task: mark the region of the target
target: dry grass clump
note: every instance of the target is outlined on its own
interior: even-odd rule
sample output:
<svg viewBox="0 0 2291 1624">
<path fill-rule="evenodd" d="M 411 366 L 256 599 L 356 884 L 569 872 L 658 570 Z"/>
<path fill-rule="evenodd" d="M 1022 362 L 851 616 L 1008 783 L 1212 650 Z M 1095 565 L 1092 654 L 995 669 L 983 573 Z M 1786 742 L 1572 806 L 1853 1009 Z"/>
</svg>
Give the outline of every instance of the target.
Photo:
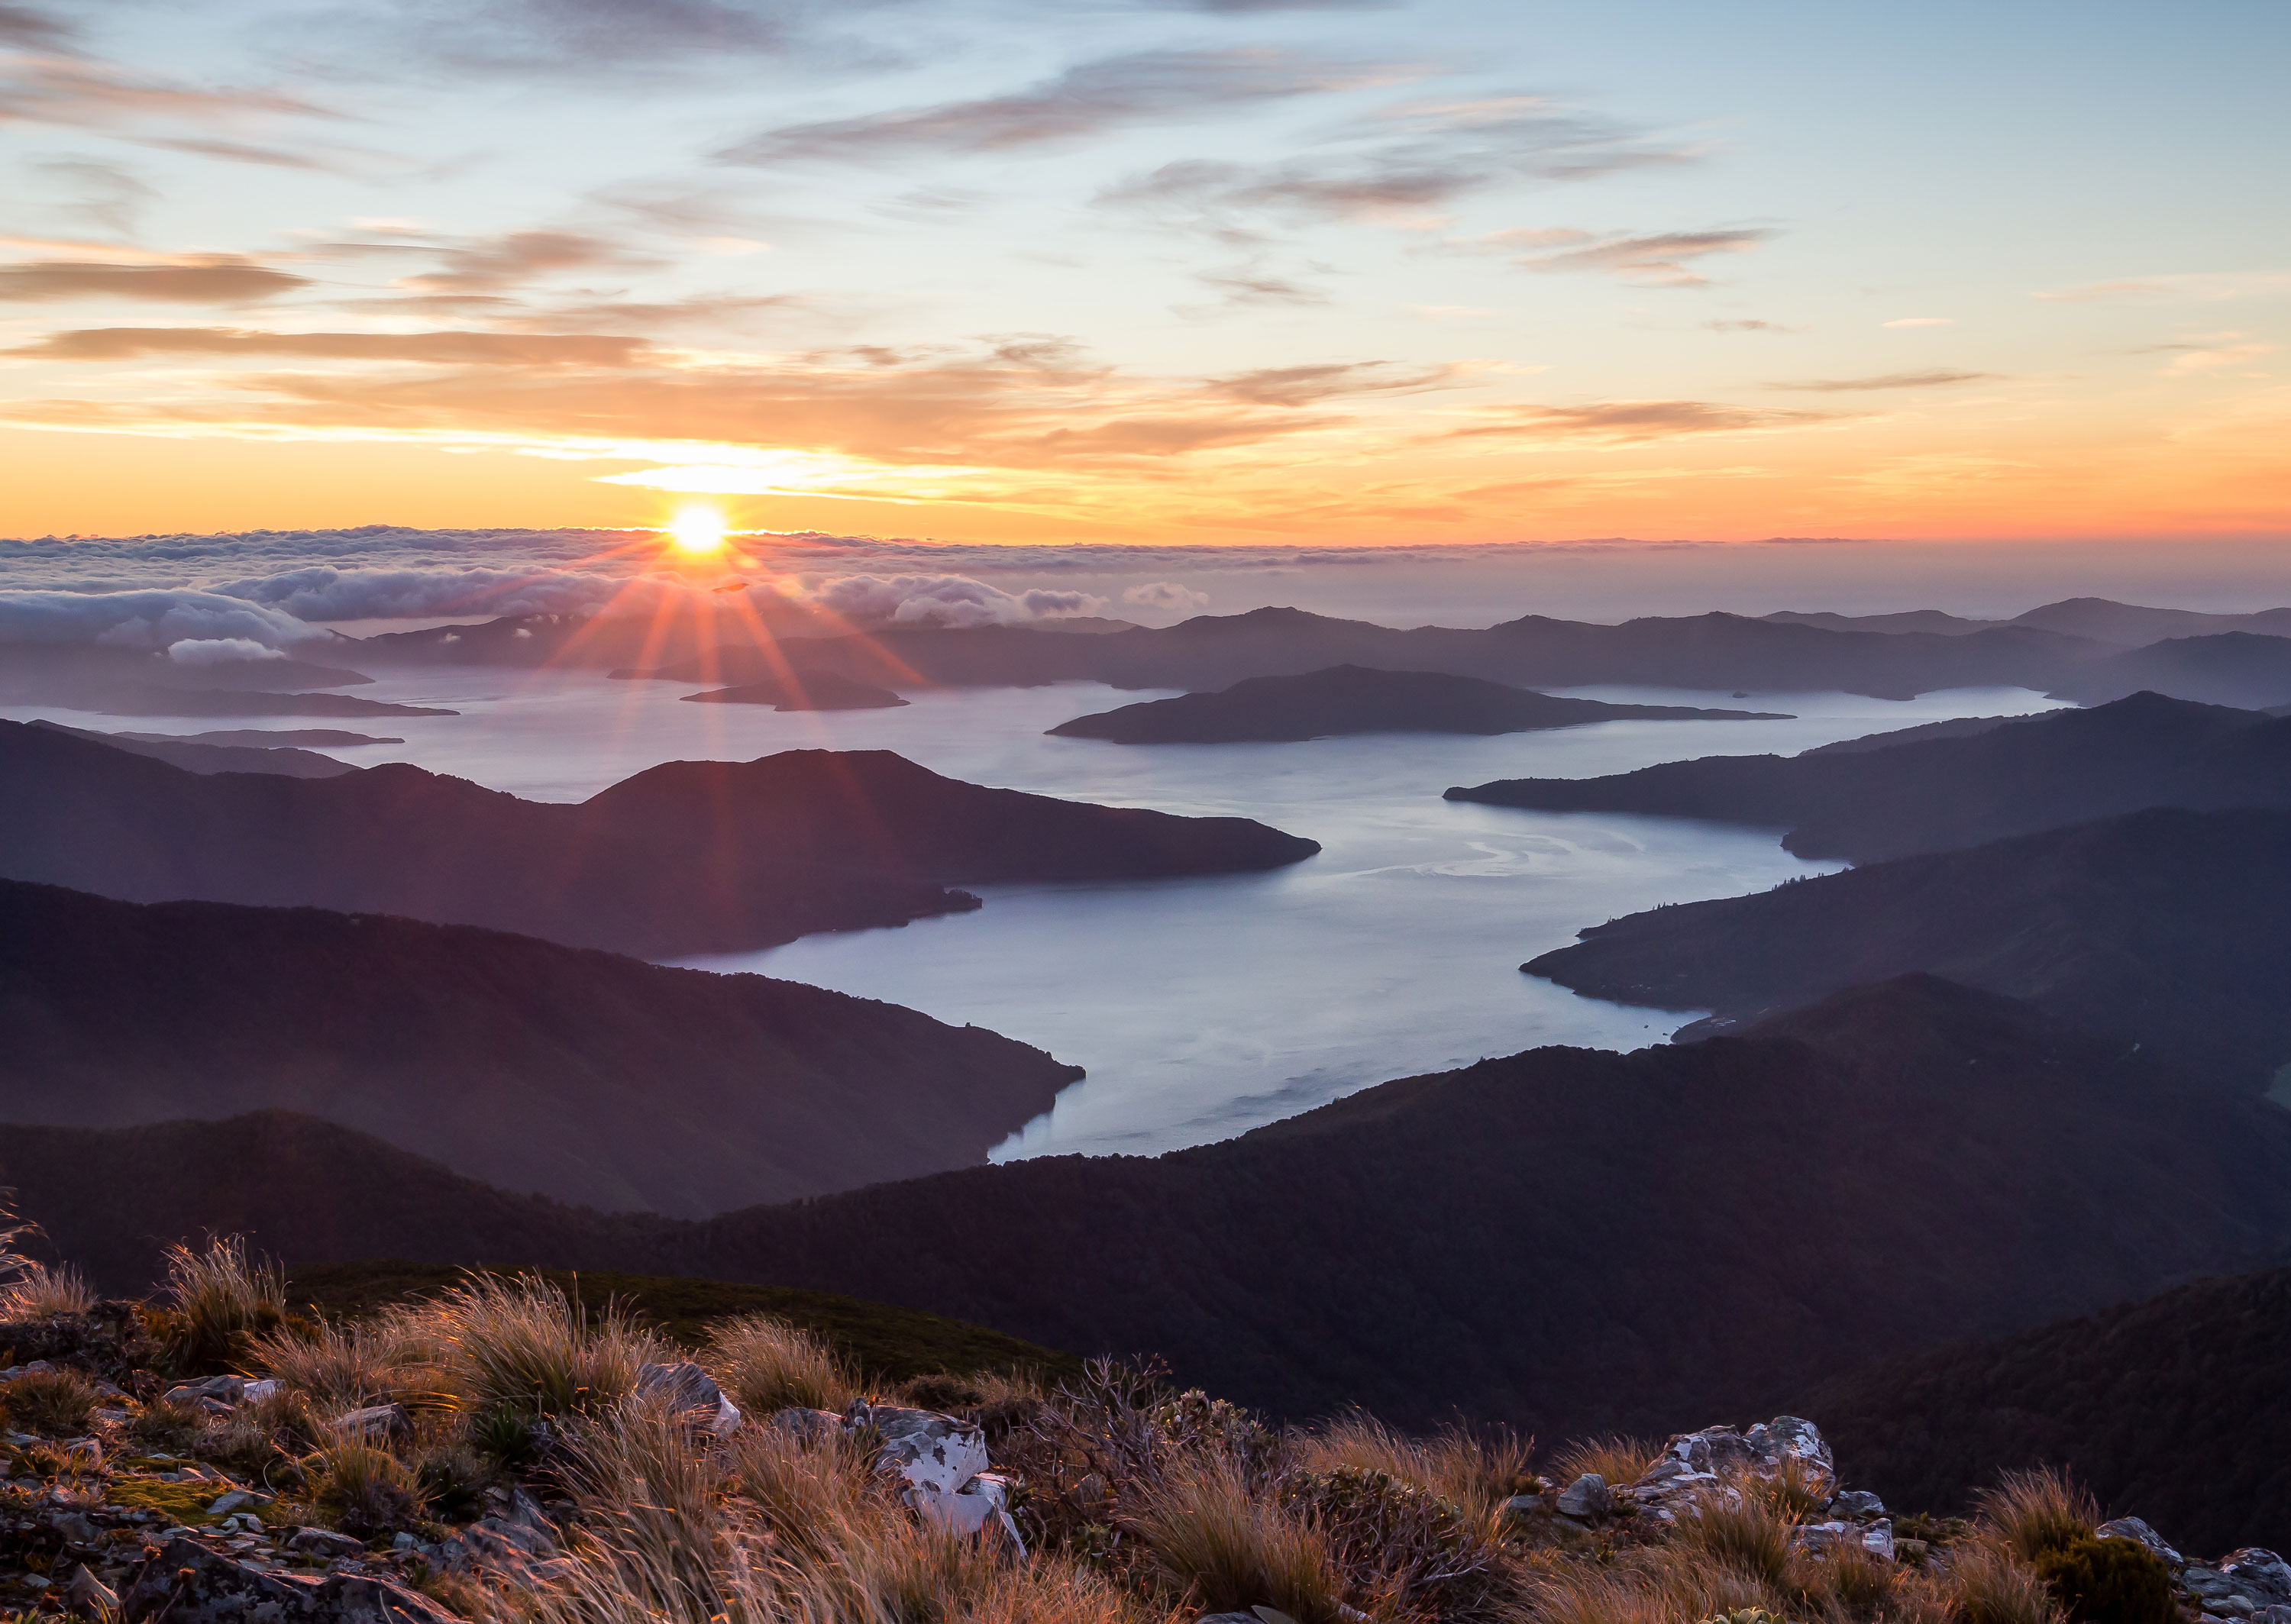
<svg viewBox="0 0 2291 1624">
<path fill-rule="evenodd" d="M 2063 1616 L 2051 1592 L 2036 1572 L 2006 1543 L 1985 1539 L 1967 1541 L 1951 1548 L 1945 1563 L 1938 1564 L 1937 1576 L 1960 1624 L 2063 1624 Z"/>
<path fill-rule="evenodd" d="M 248 1338 L 277 1330 L 285 1320 L 285 1279 L 282 1269 L 275 1262 L 250 1260 L 242 1237 L 229 1236 L 211 1241 L 202 1251 L 177 1242 L 167 1250 L 164 1294 L 178 1317 L 178 1354 L 192 1369 L 218 1368 L 238 1359 Z"/>
<path fill-rule="evenodd" d="M 409 1526 L 419 1519 L 425 1501 L 422 1485 L 412 1469 L 388 1449 L 360 1440 L 338 1438 L 313 1452 L 301 1463 L 309 1502 L 340 1531 L 367 1540 Z"/>
<path fill-rule="evenodd" d="M 21 1376 L 0 1388 L 0 1400 L 9 1421 L 25 1430 L 51 1435 L 84 1433 L 102 1395 L 93 1383 L 76 1371 L 62 1369 Z"/>
<path fill-rule="evenodd" d="M 1748 1490 L 1749 1485 L 1731 1485 L 1732 1491 L 1708 1493 L 1695 1509 L 1679 1518 L 1676 1540 L 1684 1547 L 1778 1593 L 1787 1587 L 1791 1577 L 1792 1534 L 1797 1519 L 1769 1499 Z"/>
<path fill-rule="evenodd" d="M 600 1411 L 632 1392 L 642 1364 L 675 1357 L 672 1350 L 614 1306 L 593 1316 L 540 1275 L 522 1274 L 510 1279 L 476 1274 L 402 1322 L 396 1334 L 435 1336 L 444 1385 L 468 1408 L 480 1411 L 509 1407 L 551 1418 Z"/>
<path fill-rule="evenodd" d="M 1507 1500 L 1532 1488 L 1536 1478 L 1530 1467 L 1533 1443 L 1505 1429 L 1477 1435 L 1456 1428 L 1424 1438 L 1408 1437 L 1369 1416 L 1353 1414 L 1293 1439 L 1294 1459 L 1305 1470 L 1324 1473 L 1341 1468 L 1374 1471 L 1415 1485 L 1451 1503 L 1476 1525 L 1491 1531 Z"/>
<path fill-rule="evenodd" d="M 287 1389 L 236 1407 L 229 1415 L 211 1419 L 193 1414 L 190 1432 L 174 1450 L 204 1459 L 275 1491 L 294 1488 L 302 1482 L 302 1467 L 298 1464 L 329 1440 L 331 1434 L 303 1395 Z"/>
<path fill-rule="evenodd" d="M 2025 1563 L 2091 1535 L 2102 1518 L 2093 1499 L 2056 1470 L 2006 1473 L 1996 1488 L 1984 1491 L 1979 1502 L 1979 1522 L 1983 1533 L 2004 1545 Z"/>
<path fill-rule="evenodd" d="M 825 1340 L 776 1317 L 751 1313 L 713 1325 L 697 1359 L 743 1411 L 760 1419 L 789 1406 L 840 1411 L 859 1395 L 859 1380 Z"/>
<path fill-rule="evenodd" d="M 1660 1459 L 1661 1446 L 1650 1441 L 1617 1436 L 1608 1436 L 1577 1441 L 1558 1450 L 1545 1465 L 1544 1475 L 1564 1488 L 1585 1475 L 1597 1475 L 1611 1487 L 1634 1483 Z"/>
<path fill-rule="evenodd" d="M 414 1323 L 406 1314 L 391 1314 L 369 1322 L 345 1325 L 322 1324 L 303 1335 L 282 1330 L 252 1338 L 245 1347 L 250 1360 L 290 1388 L 328 1408 L 351 1409 L 431 1396 L 442 1386 L 444 1376 L 432 1348 L 408 1333 Z"/>
<path fill-rule="evenodd" d="M 0 1293 L 0 1322 L 20 1322 L 85 1314 L 95 1306 L 97 1296 L 80 1273 L 70 1266 L 53 1266 L 27 1262 L 16 1281 Z"/>
<path fill-rule="evenodd" d="M 1304 1624 L 1336 1624 L 1346 1586 L 1324 1524 L 1307 1509 L 1283 1505 L 1258 1492 L 1235 1462 L 1210 1459 L 1173 1473 L 1125 1522 L 1146 1552 L 1145 1565 L 1172 1599 L 1204 1612 L 1245 1611 L 1260 1603 L 1275 1608 Z"/>
</svg>

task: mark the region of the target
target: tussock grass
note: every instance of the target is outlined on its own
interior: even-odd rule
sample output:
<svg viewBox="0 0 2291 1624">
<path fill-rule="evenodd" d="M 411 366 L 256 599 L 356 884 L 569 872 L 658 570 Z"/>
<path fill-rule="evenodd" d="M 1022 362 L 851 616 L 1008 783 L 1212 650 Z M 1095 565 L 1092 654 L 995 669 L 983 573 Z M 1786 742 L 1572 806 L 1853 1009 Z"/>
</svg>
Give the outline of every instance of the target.
<svg viewBox="0 0 2291 1624">
<path fill-rule="evenodd" d="M 1634 1483 L 1655 1464 L 1661 1453 L 1660 1443 L 1616 1435 L 1577 1441 L 1563 1447 L 1553 1454 L 1543 1469 L 1543 1475 L 1563 1489 L 1584 1475 L 1596 1475 L 1611 1487 Z"/>
<path fill-rule="evenodd" d="M 1677 1538 L 1684 1545 L 1778 1593 L 1787 1588 L 1791 1576 L 1793 1516 L 1748 1485 L 1734 1484 L 1705 1497 L 1696 1509 L 1679 1518 Z"/>
<path fill-rule="evenodd" d="M 281 1331 L 256 1336 L 247 1341 L 247 1356 L 260 1368 L 322 1406 L 343 1410 L 424 1397 L 440 1390 L 446 1378 L 434 1348 L 410 1333 L 418 1323 L 401 1314 L 363 1323 L 319 1325 L 307 1334 Z"/>
<path fill-rule="evenodd" d="M 1939 1575 L 1956 1616 L 1964 1624 L 2063 1624 L 2063 1615 L 2046 1583 L 2007 1541 L 1982 1538 L 1952 1547 L 1944 1564 L 1938 1564 Z"/>
<path fill-rule="evenodd" d="M 0 1389 L 0 1403 L 10 1421 L 27 1431 L 54 1435 L 83 1433 L 101 1397 L 94 1384 L 77 1371 L 63 1369 L 20 1376 Z"/>
<path fill-rule="evenodd" d="M 551 1417 L 599 1412 L 632 1392 L 642 1364 L 674 1357 L 673 1350 L 611 1306 L 594 1316 L 575 1305 L 564 1290 L 534 1274 L 509 1278 L 475 1274 L 399 1324 L 401 1336 L 425 1331 L 437 1339 L 443 1382 L 466 1407 L 481 1411 L 505 1406 Z"/>
<path fill-rule="evenodd" d="M 78 1271 L 70 1266 L 53 1266 L 28 1263 L 23 1265 L 19 1279 L 0 1293 L 0 1322 L 20 1322 L 86 1314 L 96 1306 L 97 1296 Z"/>
<path fill-rule="evenodd" d="M 1994 1489 L 1984 1491 L 1979 1500 L 1979 1524 L 1984 1533 L 2002 1543 L 2025 1563 L 2091 1535 L 2101 1519 L 2098 1509 L 2092 1499 L 2058 1471 L 2040 1469 L 2006 1474 Z"/>
<path fill-rule="evenodd" d="M 1207 1612 L 1245 1611 L 1258 1604 L 1271 1605 L 1303 1624 L 1337 1624 L 1346 1585 L 1326 1529 L 1316 1517 L 1282 1506 L 1255 1491 L 1242 1468 L 1230 1461 L 1210 1459 L 1173 1474 L 1128 1520 L 1129 1530 L 1148 1551 L 1148 1568 L 1172 1598 Z"/>
<path fill-rule="evenodd" d="M 697 1359 L 740 1409 L 759 1419 L 791 1406 L 840 1411 L 859 1395 L 859 1379 L 824 1339 L 768 1314 L 748 1313 L 713 1326 Z"/>
<path fill-rule="evenodd" d="M 1355 1413 L 1296 1437 L 1291 1447 L 1298 1466 L 1320 1473 L 1345 1467 L 1381 1473 L 1419 1487 L 1452 1503 L 1468 1520 L 1483 1530 L 1492 1530 L 1506 1501 L 1526 1490 L 1535 1475 L 1531 1469 L 1532 1442 L 1504 1429 L 1477 1436 L 1456 1428 L 1423 1438 L 1409 1437 L 1368 1416 Z"/>
<path fill-rule="evenodd" d="M 355 1439 L 335 1439 L 314 1452 L 301 1463 L 310 1502 L 340 1531 L 367 1540 L 409 1526 L 420 1517 L 425 1498 L 414 1472 L 388 1449 Z"/>
<path fill-rule="evenodd" d="M 179 1242 L 167 1250 L 164 1294 L 180 1319 L 178 1354 L 193 1368 L 219 1368 L 239 1358 L 248 1337 L 278 1329 L 285 1319 L 285 1282 L 283 1272 L 274 1262 L 250 1260 L 242 1236 L 215 1238 L 198 1251 Z"/>
</svg>

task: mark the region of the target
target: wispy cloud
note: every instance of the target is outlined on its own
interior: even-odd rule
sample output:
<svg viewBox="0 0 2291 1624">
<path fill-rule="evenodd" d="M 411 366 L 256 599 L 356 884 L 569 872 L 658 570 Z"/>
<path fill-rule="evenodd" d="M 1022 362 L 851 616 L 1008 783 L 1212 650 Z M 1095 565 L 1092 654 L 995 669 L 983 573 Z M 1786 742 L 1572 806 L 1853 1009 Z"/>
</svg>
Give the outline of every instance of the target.
<svg viewBox="0 0 2291 1624">
<path fill-rule="evenodd" d="M 1381 362 L 1326 364 L 1258 369 L 1210 380 L 1205 388 L 1211 396 L 1258 405 L 1285 406 L 1305 406 L 1340 398 L 1367 394 L 1415 393 L 1443 387 L 1453 381 L 1453 367 L 1409 368 Z"/>
<path fill-rule="evenodd" d="M 1553 441 L 1635 443 L 1698 435 L 1794 428 L 1833 420 L 1832 414 L 1690 400 L 1610 401 L 1577 406 L 1516 405 L 1486 410 L 1478 422 L 1450 431 L 1447 438 L 1499 437 Z"/>
<path fill-rule="evenodd" d="M 1718 332 L 1748 332 L 1779 334 L 1796 334 L 1805 330 L 1756 318 L 1708 320 L 1701 325 L 1708 330 Z"/>
<path fill-rule="evenodd" d="M 29 166 L 34 173 L 69 192 L 71 199 L 60 205 L 60 213 L 76 216 L 117 237 L 132 237 L 143 213 L 160 197 L 159 190 L 116 161 L 82 157 L 36 158 Z"/>
<path fill-rule="evenodd" d="M 2274 271 L 2236 273 L 2187 273 L 2087 284 L 2060 290 L 2037 292 L 2033 297 L 2051 301 L 2144 303 L 2165 302 L 2208 302 L 2291 293 L 2291 272 Z"/>
<path fill-rule="evenodd" d="M 1955 325 L 1955 318 L 1934 317 L 1909 317 L 1892 319 L 1880 323 L 1880 326 L 1890 329 L 1907 329 Z"/>
<path fill-rule="evenodd" d="M 1771 229 L 1752 228 L 1604 237 L 1577 229 L 1516 229 L 1494 233 L 1480 241 L 1483 247 L 1498 251 L 1520 250 L 1515 263 L 1540 272 L 1610 274 L 1643 285 L 1699 288 L 1710 281 L 1690 263 L 1713 256 L 1749 253 L 1776 235 Z"/>
<path fill-rule="evenodd" d="M 1931 388 L 1997 380 L 2001 374 L 1982 372 L 1928 369 L 1900 372 L 1847 379 L 1770 382 L 1765 386 L 1772 389 L 1811 392 L 1849 392 Z"/>
<path fill-rule="evenodd" d="M 235 256 L 186 257 L 173 263 L 140 264 L 55 261 L 0 265 L 0 301 L 33 301 L 101 297 L 179 303 L 236 304 L 260 301 L 308 285 L 309 279 Z"/>
<path fill-rule="evenodd" d="M 1279 51 L 1236 49 L 1144 51 L 1081 64 L 1026 89 L 995 96 L 779 127 L 761 133 L 718 154 L 727 163 L 764 166 L 795 161 L 865 161 L 915 155 L 994 152 L 1061 142 L 1129 125 L 1181 120 L 1260 103 L 1389 82 L 1415 70 L 1323 61 Z"/>
<path fill-rule="evenodd" d="M 329 332 L 292 334 L 227 328 L 113 328 L 62 331 L 4 352 L 23 358 L 79 361 L 117 361 L 162 356 L 253 358 L 284 357 L 447 366 L 614 368 L 655 358 L 645 341 L 628 337 L 577 334 L 520 334 L 471 331 L 438 331 L 404 334 Z"/>
</svg>

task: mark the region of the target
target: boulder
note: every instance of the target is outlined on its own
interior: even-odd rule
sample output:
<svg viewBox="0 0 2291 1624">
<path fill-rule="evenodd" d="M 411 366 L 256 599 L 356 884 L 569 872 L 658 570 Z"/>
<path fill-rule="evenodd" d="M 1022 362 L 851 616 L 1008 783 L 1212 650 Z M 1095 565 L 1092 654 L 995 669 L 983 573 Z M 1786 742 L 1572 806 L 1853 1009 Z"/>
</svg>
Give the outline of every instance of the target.
<svg viewBox="0 0 2291 1624">
<path fill-rule="evenodd" d="M 2274 1552 L 2258 1548 L 2248 1548 L 2231 1553 L 2216 1565 L 2220 1571 L 2258 1606 L 2291 1604 L 2291 1565 Z"/>
<path fill-rule="evenodd" d="M 1791 1532 L 1793 1545 L 1818 1554 L 1828 1553 L 1853 1545 L 1887 1560 L 1895 1560 L 1898 1555 L 1889 1519 L 1862 1524 L 1835 1518 L 1821 1523 L 1798 1525 Z"/>
<path fill-rule="evenodd" d="M 863 1401 L 855 1403 L 843 1418 L 847 1431 L 871 1427 L 881 1441 L 874 1463 L 878 1470 L 895 1472 L 906 1480 L 905 1500 L 926 1523 L 961 1533 L 995 1532 L 1007 1540 L 1022 1554 L 1025 1547 L 1009 1511 L 1008 1481 L 988 1470 L 991 1463 L 981 1427 L 935 1411 L 870 1404 Z"/>
<path fill-rule="evenodd" d="M 1669 1438 L 1658 1462 L 1629 1488 L 1638 1505 L 1666 1522 L 1675 1521 L 1678 1511 L 1708 1492 L 1733 1493 L 1726 1480 L 1744 1475 L 1772 1482 L 1794 1467 L 1809 1491 L 1825 1501 L 1837 1488 L 1833 1454 L 1813 1422 L 1784 1415 L 1740 1433 L 1733 1427 L 1719 1427 Z"/>
<path fill-rule="evenodd" d="M 276 1396 L 285 1390 L 285 1384 L 277 1379 L 270 1378 L 245 1382 L 241 1391 L 241 1402 L 248 1403 L 260 1403 Z"/>
<path fill-rule="evenodd" d="M 489 1513 L 445 1541 L 438 1548 L 438 1565 L 452 1572 L 491 1572 L 513 1577 L 530 1574 L 537 1565 L 558 1556 L 556 1532 L 536 1502 L 519 1486 L 504 1494 L 498 1491 L 488 1491 Z"/>
<path fill-rule="evenodd" d="M 284 1541 L 289 1552 L 327 1560 L 362 1556 L 366 1549 L 364 1542 L 352 1536 L 331 1530 L 301 1525 Z"/>
<path fill-rule="evenodd" d="M 387 1580 L 350 1574 L 308 1576 L 262 1571 L 210 1549 L 191 1538 L 174 1537 L 134 1572 L 119 1600 L 120 1617 L 128 1624 L 164 1619 L 165 1624 L 460 1624 L 455 1616 L 425 1596 Z"/>
<path fill-rule="evenodd" d="M 1607 1515 L 1612 1508 L 1612 1496 L 1603 1477 L 1596 1474 L 1585 1474 L 1559 1494 L 1556 1500 L 1556 1509 L 1560 1515 L 1586 1521 Z"/>
<path fill-rule="evenodd" d="M 2131 1540 L 2143 1546 L 2175 1570 L 2185 1566 L 2185 1559 L 2142 1518 L 2126 1516 L 2101 1524 L 2095 1531 L 2097 1537 Z"/>
<path fill-rule="evenodd" d="M 727 1435 L 741 1424 L 742 1412 L 698 1364 L 688 1362 L 644 1363 L 638 1375 L 637 1390 L 639 1396 L 663 1401 L 679 1413 L 700 1412 L 711 1430 L 719 1435 Z"/>
<path fill-rule="evenodd" d="M 221 1375 L 197 1381 L 179 1383 L 166 1389 L 160 1397 L 165 1404 L 199 1407 L 205 1400 L 227 1406 L 235 1406 L 244 1401 L 247 1382 L 242 1378 L 231 1375 Z"/>
<path fill-rule="evenodd" d="M 1867 1491 L 1845 1491 L 1834 1495 L 1826 1508 L 1830 1516 L 1856 1521 L 1863 1521 L 1885 1515 L 1885 1508 L 1880 1496 Z"/>
<path fill-rule="evenodd" d="M 332 1428 L 340 1435 L 369 1442 L 380 1442 L 409 1436 L 413 1430 L 410 1417 L 402 1405 L 394 1403 L 349 1411 L 334 1419 Z"/>
<path fill-rule="evenodd" d="M 840 1435 L 843 1427 L 843 1417 L 837 1412 L 799 1407 L 782 1408 L 765 1419 L 762 1426 L 772 1430 L 787 1433 L 808 1443 L 816 1443 L 830 1436 Z"/>
</svg>

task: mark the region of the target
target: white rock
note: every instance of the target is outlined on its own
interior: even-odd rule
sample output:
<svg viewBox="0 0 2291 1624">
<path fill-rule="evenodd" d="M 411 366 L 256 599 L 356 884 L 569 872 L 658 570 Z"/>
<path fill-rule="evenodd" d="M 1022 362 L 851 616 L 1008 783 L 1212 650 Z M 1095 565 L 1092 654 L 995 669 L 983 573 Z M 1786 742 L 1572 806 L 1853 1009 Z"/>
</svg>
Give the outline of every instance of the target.
<svg viewBox="0 0 2291 1624">
<path fill-rule="evenodd" d="M 1637 1502 L 1664 1522 L 1674 1521 L 1679 1508 L 1707 1494 L 1732 1498 L 1724 1483 L 1726 1478 L 1744 1475 L 1772 1482 L 1794 1462 L 1809 1491 L 1825 1499 L 1836 1490 L 1837 1476 L 1831 1451 L 1812 1422 L 1783 1415 L 1740 1433 L 1731 1427 L 1714 1427 L 1669 1438 L 1658 1462 L 1630 1488 Z"/>
<path fill-rule="evenodd" d="M 844 1417 L 847 1430 L 871 1426 L 883 1441 L 876 1465 L 898 1471 L 912 1486 L 951 1495 L 991 1465 L 982 1430 L 977 1427 L 936 1411 L 855 1403 Z"/>
<path fill-rule="evenodd" d="M 636 1390 L 640 1395 L 662 1398 L 679 1412 L 701 1411 L 708 1414 L 710 1429 L 719 1435 L 727 1435 L 741 1424 L 742 1411 L 697 1363 L 687 1362 L 646 1363 L 639 1369 Z"/>
<path fill-rule="evenodd" d="M 241 1390 L 241 1401 L 245 1403 L 259 1403 L 273 1397 L 285 1390 L 285 1384 L 277 1379 L 263 1379 L 245 1383 Z"/>
</svg>

